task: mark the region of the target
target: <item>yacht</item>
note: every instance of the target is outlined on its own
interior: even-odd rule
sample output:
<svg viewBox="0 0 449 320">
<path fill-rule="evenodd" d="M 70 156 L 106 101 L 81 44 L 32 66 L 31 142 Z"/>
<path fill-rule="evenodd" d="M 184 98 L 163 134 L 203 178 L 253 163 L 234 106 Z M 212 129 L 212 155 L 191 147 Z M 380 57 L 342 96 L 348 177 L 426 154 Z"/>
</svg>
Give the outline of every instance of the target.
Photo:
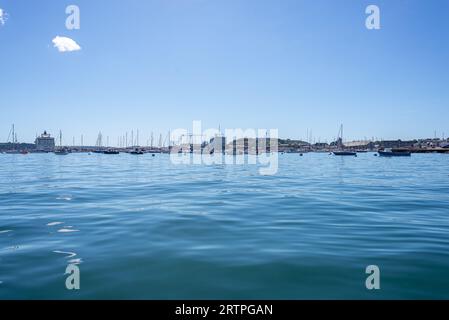
<svg viewBox="0 0 449 320">
<path fill-rule="evenodd" d="M 136 148 L 130 152 L 130 154 L 137 155 L 143 155 L 144 153 L 144 151 L 142 149 Z"/>
<path fill-rule="evenodd" d="M 64 148 L 59 149 L 55 150 L 54 154 L 57 155 L 68 155 L 69 153 L 68 149 Z"/>
<path fill-rule="evenodd" d="M 379 156 L 388 157 L 399 157 L 397 156 L 403 157 L 407 157 L 411 156 L 411 152 L 407 151 L 394 151 L 390 148 L 388 148 L 381 151 L 380 149 L 379 152 L 378 150 Z"/>
</svg>

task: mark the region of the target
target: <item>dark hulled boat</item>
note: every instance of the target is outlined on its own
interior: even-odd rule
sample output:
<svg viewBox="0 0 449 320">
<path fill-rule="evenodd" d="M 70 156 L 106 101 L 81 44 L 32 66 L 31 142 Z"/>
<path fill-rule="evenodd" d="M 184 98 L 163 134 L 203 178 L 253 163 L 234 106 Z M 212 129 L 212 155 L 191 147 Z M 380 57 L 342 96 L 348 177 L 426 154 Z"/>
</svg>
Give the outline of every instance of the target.
<svg viewBox="0 0 449 320">
<path fill-rule="evenodd" d="M 107 150 L 103 152 L 104 154 L 109 155 L 117 155 L 121 152 L 114 150 Z"/>
<path fill-rule="evenodd" d="M 69 154 L 69 150 L 65 147 L 62 146 L 62 132 L 60 129 L 59 137 L 60 143 L 60 147 L 54 151 L 54 154 L 57 155 L 67 155 Z"/>
<path fill-rule="evenodd" d="M 56 155 L 68 155 L 69 153 L 69 151 L 65 148 L 60 148 L 62 149 L 55 150 L 54 153 Z"/>
<path fill-rule="evenodd" d="M 338 150 L 332 152 L 336 156 L 357 156 L 357 152 L 349 151 L 350 150 L 345 150 L 343 142 L 343 124 L 342 124 L 339 131 L 337 143 L 338 147 Z"/>
<path fill-rule="evenodd" d="M 134 150 L 130 152 L 130 154 L 137 155 L 143 155 L 144 153 L 144 151 L 138 148 L 134 149 Z"/>
<path fill-rule="evenodd" d="M 333 154 L 337 156 L 357 156 L 357 153 L 356 152 L 348 151 L 334 151 Z"/>
<path fill-rule="evenodd" d="M 388 157 L 409 157 L 411 156 L 411 152 L 407 151 L 394 151 L 390 149 L 386 149 L 382 151 L 380 150 L 378 151 L 379 155 L 379 156 Z"/>
</svg>

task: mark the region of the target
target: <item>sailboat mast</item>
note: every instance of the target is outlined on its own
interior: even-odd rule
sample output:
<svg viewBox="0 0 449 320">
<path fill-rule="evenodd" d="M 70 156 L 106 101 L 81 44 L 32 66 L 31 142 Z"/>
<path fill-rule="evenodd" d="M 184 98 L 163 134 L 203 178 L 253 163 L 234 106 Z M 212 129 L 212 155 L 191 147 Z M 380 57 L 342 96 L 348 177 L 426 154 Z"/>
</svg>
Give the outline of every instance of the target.
<svg viewBox="0 0 449 320">
<path fill-rule="evenodd" d="M 344 127 L 343 129 L 343 124 L 341 124 L 341 143 L 343 146 L 343 136 L 344 132 L 343 134 Z"/>
<path fill-rule="evenodd" d="M 15 150 L 16 137 L 15 132 L 15 126 L 13 123 L 12 128 L 12 138 L 13 146 L 13 150 Z"/>
<path fill-rule="evenodd" d="M 343 124 L 341 124 L 338 136 L 338 141 L 339 147 L 343 147 Z"/>
<path fill-rule="evenodd" d="M 168 133 L 168 147 L 170 151 L 171 145 L 171 130 L 169 130 Z"/>
</svg>

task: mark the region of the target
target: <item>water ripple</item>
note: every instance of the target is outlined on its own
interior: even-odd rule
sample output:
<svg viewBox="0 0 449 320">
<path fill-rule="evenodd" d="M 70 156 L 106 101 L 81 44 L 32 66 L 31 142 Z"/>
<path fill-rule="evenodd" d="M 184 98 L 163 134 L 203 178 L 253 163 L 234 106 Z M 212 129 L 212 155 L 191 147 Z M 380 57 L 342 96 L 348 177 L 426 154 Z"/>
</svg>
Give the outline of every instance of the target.
<svg viewBox="0 0 449 320">
<path fill-rule="evenodd" d="M 270 299 L 275 298 L 373 298 L 364 288 L 365 266 L 377 263 L 383 272 L 382 289 L 376 298 L 449 298 L 447 271 L 449 267 L 449 162 L 445 155 L 415 155 L 407 159 L 383 159 L 368 153 L 355 158 L 343 158 L 311 153 L 302 157 L 287 154 L 280 156 L 279 173 L 275 176 L 260 176 L 256 167 L 244 165 L 230 166 L 171 165 L 168 155 L 135 157 L 125 154 L 116 156 L 73 154 L 68 157 L 57 157 L 51 154 L 32 154 L 28 156 L 0 155 L 0 267 L 1 283 L 0 298 L 73 298 L 65 288 L 63 275 L 68 263 L 78 264 L 82 273 L 82 288 L 77 298 L 210 298 Z"/>
</svg>

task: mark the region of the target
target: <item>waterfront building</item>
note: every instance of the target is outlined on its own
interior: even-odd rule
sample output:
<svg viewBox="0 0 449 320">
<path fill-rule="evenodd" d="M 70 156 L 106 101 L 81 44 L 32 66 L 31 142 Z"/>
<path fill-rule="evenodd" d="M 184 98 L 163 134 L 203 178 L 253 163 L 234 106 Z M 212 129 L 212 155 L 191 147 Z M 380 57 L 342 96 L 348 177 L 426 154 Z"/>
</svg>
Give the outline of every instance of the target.
<svg viewBox="0 0 449 320">
<path fill-rule="evenodd" d="M 267 138 L 243 138 L 235 139 L 231 142 L 226 145 L 226 153 L 231 154 L 237 155 L 246 154 L 255 155 L 268 152 L 277 152 L 279 148 L 278 147 L 278 139 L 266 137 Z M 227 142 L 223 140 L 222 146 Z"/>
<path fill-rule="evenodd" d="M 225 153 L 226 145 L 226 137 L 220 136 L 216 135 L 218 136 L 216 136 L 210 140 L 209 145 L 210 146 L 209 149 L 210 153 Z"/>
<path fill-rule="evenodd" d="M 417 140 L 405 141 L 398 139 L 400 140 L 383 140 L 379 142 L 381 148 L 409 148 L 415 146 L 415 145 L 418 141 Z"/>
<path fill-rule="evenodd" d="M 374 147 L 374 143 L 371 141 L 363 140 L 361 141 L 354 141 L 346 142 L 343 144 L 345 148 L 357 150 L 359 149 L 362 150 L 366 150 L 373 149 Z"/>
<path fill-rule="evenodd" d="M 36 147 L 36 151 L 47 152 L 53 152 L 55 148 L 55 140 L 50 134 L 45 131 L 44 132 L 41 136 L 36 138 L 35 143 Z"/>
</svg>

